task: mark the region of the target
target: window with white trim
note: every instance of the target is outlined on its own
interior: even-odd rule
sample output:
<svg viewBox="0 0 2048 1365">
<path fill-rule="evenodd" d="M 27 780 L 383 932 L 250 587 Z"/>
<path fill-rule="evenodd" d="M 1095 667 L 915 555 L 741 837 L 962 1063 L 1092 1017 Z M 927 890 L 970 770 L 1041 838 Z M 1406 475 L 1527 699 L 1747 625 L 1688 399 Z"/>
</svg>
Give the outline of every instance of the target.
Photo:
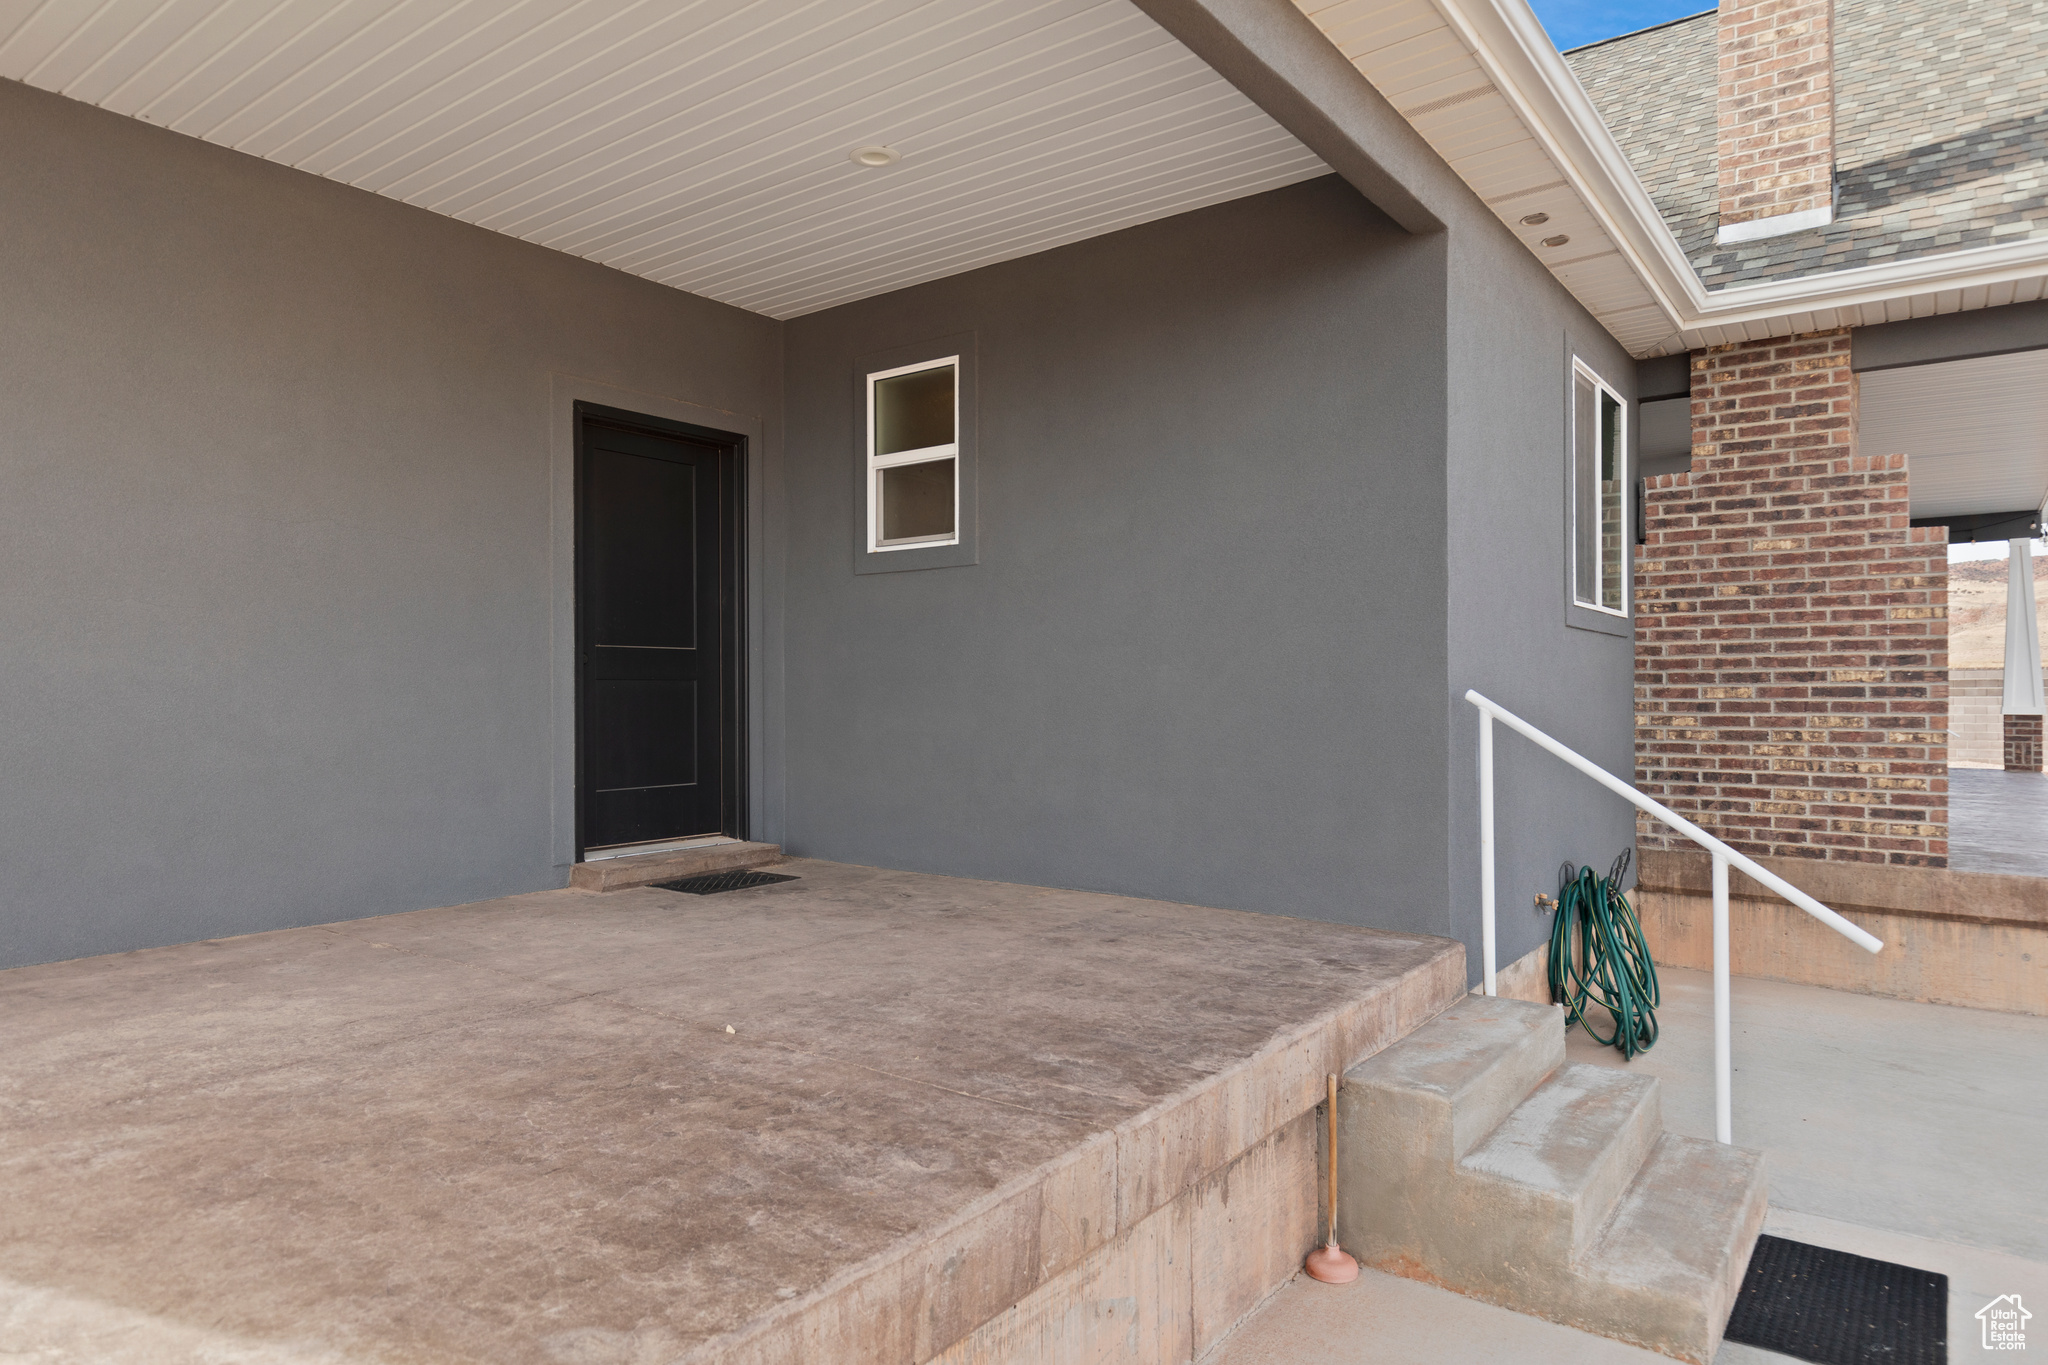
<svg viewBox="0 0 2048 1365">
<path fill-rule="evenodd" d="M 1626 516 L 1628 480 L 1625 401 L 1582 362 L 1574 361 L 1570 448 L 1572 596 L 1575 605 L 1619 616 L 1627 615 L 1627 574 L 1629 547 Z"/>
<path fill-rule="evenodd" d="M 959 356 L 867 374 L 867 549 L 876 553 L 960 543 L 959 399 Z"/>
</svg>

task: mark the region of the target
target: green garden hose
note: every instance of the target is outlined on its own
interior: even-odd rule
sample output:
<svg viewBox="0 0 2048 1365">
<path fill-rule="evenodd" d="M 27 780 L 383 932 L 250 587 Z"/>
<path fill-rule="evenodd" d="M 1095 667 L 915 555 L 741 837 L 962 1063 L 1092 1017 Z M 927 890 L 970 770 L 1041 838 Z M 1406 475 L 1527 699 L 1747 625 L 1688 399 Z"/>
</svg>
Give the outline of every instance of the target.
<svg viewBox="0 0 2048 1365">
<path fill-rule="evenodd" d="M 1567 1027 L 1579 1023 L 1597 1043 L 1615 1047 L 1630 1058 L 1654 1045 L 1658 1031 L 1654 1012 L 1660 1001 L 1656 971 L 1636 916 L 1619 887 L 1632 855 L 1625 850 L 1604 880 L 1589 867 L 1576 869 L 1566 863 L 1561 870 L 1558 900 L 1549 943 L 1548 974 L 1551 999 L 1567 1008 Z M 1602 1036 L 1587 1013 L 1589 1004 L 1606 1010 L 1613 1025 L 1612 1036 Z"/>
</svg>

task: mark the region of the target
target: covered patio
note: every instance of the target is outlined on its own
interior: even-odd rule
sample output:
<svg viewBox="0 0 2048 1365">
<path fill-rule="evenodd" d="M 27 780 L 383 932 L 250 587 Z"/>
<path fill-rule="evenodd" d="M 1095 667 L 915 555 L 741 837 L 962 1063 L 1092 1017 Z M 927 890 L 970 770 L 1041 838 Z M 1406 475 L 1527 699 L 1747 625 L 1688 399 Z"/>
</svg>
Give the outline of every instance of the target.
<svg viewBox="0 0 2048 1365">
<path fill-rule="evenodd" d="M 0 972 L 11 1042 L 0 1065 L 0 1355 L 50 1362 L 611 1362 L 967 1359 L 996 1339 L 1070 1359 L 1092 1333 L 1155 1335 L 1195 1356 L 1289 1275 L 1317 1234 L 1313 1111 L 1323 1075 L 1398 1038 L 1465 990 L 1462 947 L 1442 939 L 1093 894 L 794 860 L 774 869 L 796 880 L 704 897 L 662 890 L 560 891 Z"/>
</svg>

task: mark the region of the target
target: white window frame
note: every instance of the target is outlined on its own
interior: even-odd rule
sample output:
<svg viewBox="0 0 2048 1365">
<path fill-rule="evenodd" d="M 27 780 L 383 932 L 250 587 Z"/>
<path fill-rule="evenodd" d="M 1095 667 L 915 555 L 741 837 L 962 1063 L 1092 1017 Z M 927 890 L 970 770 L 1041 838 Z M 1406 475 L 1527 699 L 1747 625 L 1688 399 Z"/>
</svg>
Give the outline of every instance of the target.
<svg viewBox="0 0 2048 1365">
<path fill-rule="evenodd" d="M 1632 539 L 1629 525 L 1633 486 L 1630 478 L 1629 403 L 1588 364 L 1575 356 L 1573 360 L 1574 392 L 1567 395 L 1568 418 L 1566 455 L 1568 500 L 1567 572 L 1571 605 L 1619 619 L 1628 619 L 1632 585 Z M 1603 577 L 1605 538 L 1595 532 L 1593 599 L 1587 600 L 1578 581 L 1579 509 L 1576 380 L 1580 375 L 1589 380 L 1595 388 L 1595 420 L 1597 425 L 1599 394 L 1611 397 L 1617 405 L 1617 481 L 1621 489 L 1621 527 L 1617 551 L 1620 556 L 1621 607 L 1608 607 L 1599 601 L 1599 584 Z M 1596 470 L 1599 433 L 1596 424 Z"/>
<path fill-rule="evenodd" d="M 871 554 L 959 545 L 961 541 L 961 468 L 959 450 L 961 414 L 961 358 L 958 354 L 866 374 L 866 497 L 867 549 Z M 954 442 L 884 455 L 876 455 L 877 410 L 876 387 L 878 381 L 950 366 L 954 373 L 953 420 Z M 881 536 L 881 473 L 885 469 L 949 458 L 953 461 L 953 532 L 948 535 L 885 542 Z"/>
</svg>

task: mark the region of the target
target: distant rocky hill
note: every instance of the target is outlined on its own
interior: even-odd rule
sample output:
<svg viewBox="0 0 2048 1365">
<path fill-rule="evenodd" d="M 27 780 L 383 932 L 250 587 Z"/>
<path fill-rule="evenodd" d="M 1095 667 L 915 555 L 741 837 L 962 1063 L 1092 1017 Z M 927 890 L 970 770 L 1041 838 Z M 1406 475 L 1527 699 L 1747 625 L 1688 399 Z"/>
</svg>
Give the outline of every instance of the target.
<svg viewBox="0 0 2048 1365">
<path fill-rule="evenodd" d="M 2008 562 L 1987 560 L 1953 564 L 1949 571 L 1950 668 L 1998 668 L 2003 666 L 2008 570 Z M 2037 606 L 2042 612 L 2041 638 L 2048 647 L 2048 558 L 2037 554 L 2034 561 Z M 2048 648 L 2044 648 L 2044 661 L 2048 661 Z"/>
</svg>

